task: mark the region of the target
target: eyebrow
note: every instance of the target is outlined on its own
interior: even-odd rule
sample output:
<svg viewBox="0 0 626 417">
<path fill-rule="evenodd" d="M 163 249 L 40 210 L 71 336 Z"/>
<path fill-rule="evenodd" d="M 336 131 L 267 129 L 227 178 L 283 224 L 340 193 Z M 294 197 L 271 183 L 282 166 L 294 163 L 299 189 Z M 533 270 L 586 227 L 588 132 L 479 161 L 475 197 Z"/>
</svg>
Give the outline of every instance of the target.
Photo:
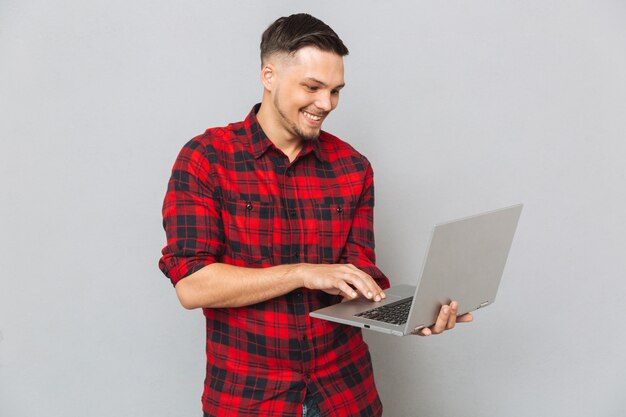
<svg viewBox="0 0 626 417">
<path fill-rule="evenodd" d="M 323 87 L 327 87 L 329 86 L 325 83 L 315 78 L 311 77 L 307 77 L 306 80 L 314 82 L 323 86 Z M 333 88 L 338 90 L 344 87 L 345 85 L 345 83 L 343 83 Z"/>
</svg>

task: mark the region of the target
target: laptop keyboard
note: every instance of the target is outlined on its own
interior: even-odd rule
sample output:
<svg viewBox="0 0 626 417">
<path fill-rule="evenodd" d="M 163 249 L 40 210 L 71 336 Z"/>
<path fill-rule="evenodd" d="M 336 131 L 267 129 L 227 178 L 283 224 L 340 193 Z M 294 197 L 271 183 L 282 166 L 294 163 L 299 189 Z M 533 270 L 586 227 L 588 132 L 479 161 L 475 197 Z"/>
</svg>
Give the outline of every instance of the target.
<svg viewBox="0 0 626 417">
<path fill-rule="evenodd" d="M 407 323 L 408 316 L 412 303 L 413 297 L 402 300 L 379 307 L 355 314 L 355 316 L 392 324 L 399 325 Z"/>
</svg>

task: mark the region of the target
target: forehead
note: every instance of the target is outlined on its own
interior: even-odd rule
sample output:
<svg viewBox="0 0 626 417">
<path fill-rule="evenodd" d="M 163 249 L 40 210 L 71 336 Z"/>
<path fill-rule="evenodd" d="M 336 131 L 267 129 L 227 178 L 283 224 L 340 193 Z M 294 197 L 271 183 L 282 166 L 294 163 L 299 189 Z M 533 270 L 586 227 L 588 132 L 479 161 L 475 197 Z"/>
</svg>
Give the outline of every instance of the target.
<svg viewBox="0 0 626 417">
<path fill-rule="evenodd" d="M 286 56 L 284 62 L 284 68 L 287 75 L 296 78 L 313 78 L 333 87 L 344 84 L 344 70 L 343 57 L 333 52 L 323 51 L 315 47 L 305 47 L 300 49 L 293 54 Z"/>
</svg>

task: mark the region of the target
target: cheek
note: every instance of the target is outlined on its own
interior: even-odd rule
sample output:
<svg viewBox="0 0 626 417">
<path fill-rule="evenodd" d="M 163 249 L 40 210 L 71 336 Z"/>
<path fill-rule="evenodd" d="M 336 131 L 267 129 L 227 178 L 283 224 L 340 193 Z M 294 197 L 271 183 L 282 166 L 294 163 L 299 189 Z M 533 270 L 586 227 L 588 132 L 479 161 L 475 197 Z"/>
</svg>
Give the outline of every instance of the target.
<svg viewBox="0 0 626 417">
<path fill-rule="evenodd" d="M 280 97 L 282 105 L 283 103 L 284 110 L 292 114 L 297 113 L 302 106 L 302 99 L 301 95 L 297 92 L 292 91 L 288 93 L 286 92 Z"/>
<path fill-rule="evenodd" d="M 294 93 L 292 97 L 293 97 L 293 102 L 294 104 L 297 108 L 299 110 L 306 107 L 310 106 L 313 101 L 311 98 L 311 96 L 306 93 L 298 91 L 299 92 Z"/>
</svg>

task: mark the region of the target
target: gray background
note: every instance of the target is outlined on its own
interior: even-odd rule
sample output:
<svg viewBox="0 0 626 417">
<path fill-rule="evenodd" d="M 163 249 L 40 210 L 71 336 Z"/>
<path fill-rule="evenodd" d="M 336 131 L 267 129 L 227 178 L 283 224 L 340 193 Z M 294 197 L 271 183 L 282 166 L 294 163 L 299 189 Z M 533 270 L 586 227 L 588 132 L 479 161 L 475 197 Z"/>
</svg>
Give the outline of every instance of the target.
<svg viewBox="0 0 626 417">
<path fill-rule="evenodd" d="M 433 338 L 368 336 L 386 416 L 583 416 L 620 417 L 626 414 L 624 307 L 626 256 L 624 140 L 626 129 L 626 2 L 605 0 L 355 1 L 302 3 L 283 1 L 33 1 L 0 1 L 0 231 L 0 416 L 199 416 L 204 362 L 203 315 L 180 308 L 171 286 L 156 267 L 164 239 L 159 213 L 170 168 L 181 145 L 204 129 L 242 119 L 260 96 L 258 48 L 261 33 L 276 17 L 306 10 L 333 26 L 352 51 L 346 59 L 346 86 L 339 106 L 324 128 L 347 140 L 371 159 L 375 169 L 377 192 L 376 227 L 379 264 L 395 283 L 411 283 L 420 269 L 431 227 L 437 222 L 519 202 L 525 206 L 496 305 L 476 314 L 476 322 Z"/>
</svg>

